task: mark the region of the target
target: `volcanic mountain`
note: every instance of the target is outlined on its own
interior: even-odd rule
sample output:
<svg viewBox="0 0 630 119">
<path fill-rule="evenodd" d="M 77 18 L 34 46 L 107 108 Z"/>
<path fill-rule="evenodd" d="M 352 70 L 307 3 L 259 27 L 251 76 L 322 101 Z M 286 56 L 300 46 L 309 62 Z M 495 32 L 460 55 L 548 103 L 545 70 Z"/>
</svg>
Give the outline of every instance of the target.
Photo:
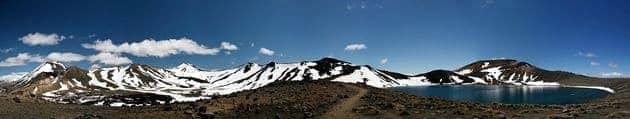
<svg viewBox="0 0 630 119">
<path fill-rule="evenodd" d="M 445 70 L 436 70 L 422 74 L 410 75 L 376 69 L 367 65 L 357 65 L 341 60 L 330 58 L 325 58 L 318 60 L 293 63 L 281 63 L 271 62 L 263 65 L 249 63 L 225 70 L 211 71 L 200 69 L 191 64 L 184 63 L 174 68 L 169 69 L 139 64 L 84 70 L 77 67 L 68 67 L 58 62 L 47 62 L 43 63 L 31 72 L 16 80 L 17 83 L 5 87 L 9 94 L 31 99 L 40 99 L 60 103 L 70 103 L 94 105 L 122 106 L 159 104 L 192 101 L 211 98 L 215 95 L 223 95 L 246 90 L 256 89 L 267 85 L 273 82 L 286 81 L 321 80 L 350 83 L 360 83 L 379 88 L 406 86 L 439 85 L 462 85 L 477 84 L 484 85 L 495 84 L 518 85 L 560 85 L 553 82 L 557 72 L 546 71 L 524 62 L 513 60 L 487 60 L 475 62 L 453 71 Z"/>
</svg>

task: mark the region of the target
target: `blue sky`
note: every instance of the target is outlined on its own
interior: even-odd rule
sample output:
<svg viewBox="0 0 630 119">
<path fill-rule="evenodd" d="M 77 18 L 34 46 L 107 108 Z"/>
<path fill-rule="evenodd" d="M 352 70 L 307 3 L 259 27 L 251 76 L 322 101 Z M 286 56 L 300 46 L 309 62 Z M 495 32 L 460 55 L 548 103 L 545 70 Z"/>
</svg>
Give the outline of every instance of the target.
<svg viewBox="0 0 630 119">
<path fill-rule="evenodd" d="M 0 40 L 0 58 L 5 64 L 0 63 L 0 74 L 28 71 L 40 63 L 24 59 L 15 66 L 7 66 L 8 59 L 22 53 L 28 53 L 30 58 L 39 56 L 46 60 L 53 52 L 76 54 L 84 57 L 65 63 L 87 68 L 95 64 L 108 66 L 104 58 L 126 58 L 135 63 L 147 64 L 164 67 L 172 67 L 182 62 L 189 62 L 202 67 L 215 69 L 231 67 L 248 62 L 266 63 L 270 61 L 291 62 L 316 59 L 331 56 L 359 64 L 367 64 L 394 71 L 413 74 L 438 69 L 454 69 L 479 59 L 510 58 L 525 61 L 550 70 L 562 70 L 586 74 L 618 73 L 625 74 L 630 73 L 629 51 L 630 39 L 630 1 L 624 0 L 428 0 L 237 0 L 193 0 L 183 1 L 161 0 L 143 1 L 77 0 L 36 1 L 24 0 L 0 0 Z M 96 40 L 104 41 L 109 39 L 115 47 L 125 43 L 148 47 L 163 48 L 158 46 L 143 44 L 146 39 L 173 45 L 164 41 L 170 39 L 177 41 L 192 40 L 195 47 L 176 48 L 171 49 L 174 53 L 160 56 L 146 52 L 139 52 L 133 48 L 109 49 L 85 48 L 85 45 L 96 45 Z M 238 48 L 229 50 L 220 47 L 223 41 Z M 273 51 L 273 56 L 260 53 L 261 47 Z M 208 52 L 186 52 L 196 47 Z M 52 43 L 34 42 L 34 40 L 42 40 L 58 40 Z M 349 45 L 362 46 L 366 48 L 345 49 Z M 94 57 L 106 51 L 108 57 Z M 70 58 L 70 54 L 63 54 L 56 57 Z"/>
</svg>

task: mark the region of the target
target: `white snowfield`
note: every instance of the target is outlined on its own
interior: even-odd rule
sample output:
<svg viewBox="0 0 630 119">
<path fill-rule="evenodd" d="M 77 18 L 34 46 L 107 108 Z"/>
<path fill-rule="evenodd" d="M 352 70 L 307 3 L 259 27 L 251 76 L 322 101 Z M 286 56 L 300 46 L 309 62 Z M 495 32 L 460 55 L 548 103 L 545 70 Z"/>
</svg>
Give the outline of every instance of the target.
<svg viewBox="0 0 630 119">
<path fill-rule="evenodd" d="M 134 65 L 92 69 L 86 74 L 89 79 L 70 79 L 65 81 L 57 77 L 50 77 L 60 88 L 56 90 L 46 91 L 35 88 L 34 93 L 40 94 L 47 100 L 62 103 L 81 103 L 97 101 L 94 105 L 123 106 L 142 106 L 138 104 L 129 104 L 120 102 L 105 104 L 101 100 L 107 96 L 91 94 L 92 92 L 107 91 L 128 91 L 168 96 L 174 99 L 169 102 L 157 101 L 163 103 L 186 102 L 209 99 L 214 95 L 224 95 L 246 90 L 256 89 L 278 81 L 324 80 L 351 83 L 364 83 L 371 86 L 382 88 L 405 86 L 420 86 L 439 85 L 439 83 L 431 83 L 425 76 L 412 76 L 404 78 L 396 78 L 386 73 L 368 66 L 356 65 L 345 62 L 323 61 L 307 61 L 296 63 L 271 63 L 264 65 L 250 63 L 229 69 L 216 71 L 208 71 L 200 69 L 190 64 L 185 63 L 171 69 L 165 69 L 143 65 Z M 60 66 L 65 69 L 63 64 L 49 62 L 41 65 L 29 74 L 25 74 L 19 81 L 23 83 L 28 82 L 42 72 L 54 72 Z M 521 85 L 550 85 L 559 86 L 560 83 L 537 81 L 534 75 L 523 74 L 523 82 L 515 82 L 510 75 L 510 80 L 499 80 L 508 84 Z M 474 80 L 473 84 L 489 84 L 487 79 L 500 79 L 502 72 L 498 66 L 483 71 L 488 73 L 485 78 L 466 76 Z M 64 98 L 80 96 L 79 101 L 71 102 L 64 102 Z M 606 90 L 610 92 L 615 92 L 609 88 L 599 87 L 588 87 L 590 88 Z M 462 80 L 455 76 L 449 77 L 461 84 Z M 471 71 L 464 71 L 463 75 Z"/>
<path fill-rule="evenodd" d="M 566 87 L 581 88 L 596 89 L 606 91 L 610 93 L 614 93 L 616 92 L 612 89 L 607 87 L 595 86 L 564 86 Z"/>
</svg>

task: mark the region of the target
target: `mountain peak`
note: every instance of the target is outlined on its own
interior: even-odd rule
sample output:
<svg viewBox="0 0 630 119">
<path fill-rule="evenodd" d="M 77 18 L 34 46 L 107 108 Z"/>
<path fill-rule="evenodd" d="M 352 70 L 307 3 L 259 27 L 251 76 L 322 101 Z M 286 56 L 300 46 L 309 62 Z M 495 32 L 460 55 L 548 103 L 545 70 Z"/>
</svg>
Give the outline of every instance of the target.
<svg viewBox="0 0 630 119">
<path fill-rule="evenodd" d="M 456 70 L 457 71 L 459 71 L 469 69 L 483 69 L 496 67 L 500 67 L 504 68 L 509 67 L 522 67 L 520 66 L 529 67 L 535 67 L 526 62 L 522 62 L 517 60 L 511 59 L 492 59 L 490 60 L 482 60 L 476 61 L 465 66 L 461 68 Z"/>
<path fill-rule="evenodd" d="M 66 70 L 66 66 L 63 64 L 58 62 L 50 61 L 46 61 L 39 65 L 33 72 L 62 72 Z"/>
<path fill-rule="evenodd" d="M 188 63 L 183 62 L 185 63 L 182 63 L 176 67 L 177 70 L 186 72 L 189 71 L 199 71 L 201 70 L 192 64 Z"/>
<path fill-rule="evenodd" d="M 180 68 L 192 67 L 196 67 L 192 64 L 188 63 L 184 62 L 185 63 L 182 63 L 176 67 Z"/>
<path fill-rule="evenodd" d="M 345 61 L 329 57 L 324 57 L 326 58 L 323 58 L 315 62 L 322 62 L 329 63 L 340 64 L 338 63 L 345 64 L 350 64 L 350 63 Z"/>
</svg>

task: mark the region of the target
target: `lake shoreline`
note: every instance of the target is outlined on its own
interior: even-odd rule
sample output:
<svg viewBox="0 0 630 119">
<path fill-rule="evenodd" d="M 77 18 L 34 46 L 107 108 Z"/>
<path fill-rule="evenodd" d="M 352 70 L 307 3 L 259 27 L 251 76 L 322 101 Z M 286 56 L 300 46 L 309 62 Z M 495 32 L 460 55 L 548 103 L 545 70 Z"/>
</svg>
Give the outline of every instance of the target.
<svg viewBox="0 0 630 119">
<path fill-rule="evenodd" d="M 572 104 L 581 104 L 589 102 L 589 101 L 602 98 L 613 93 L 604 90 L 600 87 L 591 87 L 551 85 L 502 85 L 433 85 L 429 86 L 412 86 L 387 88 L 386 89 L 404 92 L 410 94 L 420 96 L 427 96 L 452 100 L 482 103 L 485 104 L 493 103 L 514 104 L 533 104 L 548 105 L 555 104 L 559 105 Z"/>
</svg>

